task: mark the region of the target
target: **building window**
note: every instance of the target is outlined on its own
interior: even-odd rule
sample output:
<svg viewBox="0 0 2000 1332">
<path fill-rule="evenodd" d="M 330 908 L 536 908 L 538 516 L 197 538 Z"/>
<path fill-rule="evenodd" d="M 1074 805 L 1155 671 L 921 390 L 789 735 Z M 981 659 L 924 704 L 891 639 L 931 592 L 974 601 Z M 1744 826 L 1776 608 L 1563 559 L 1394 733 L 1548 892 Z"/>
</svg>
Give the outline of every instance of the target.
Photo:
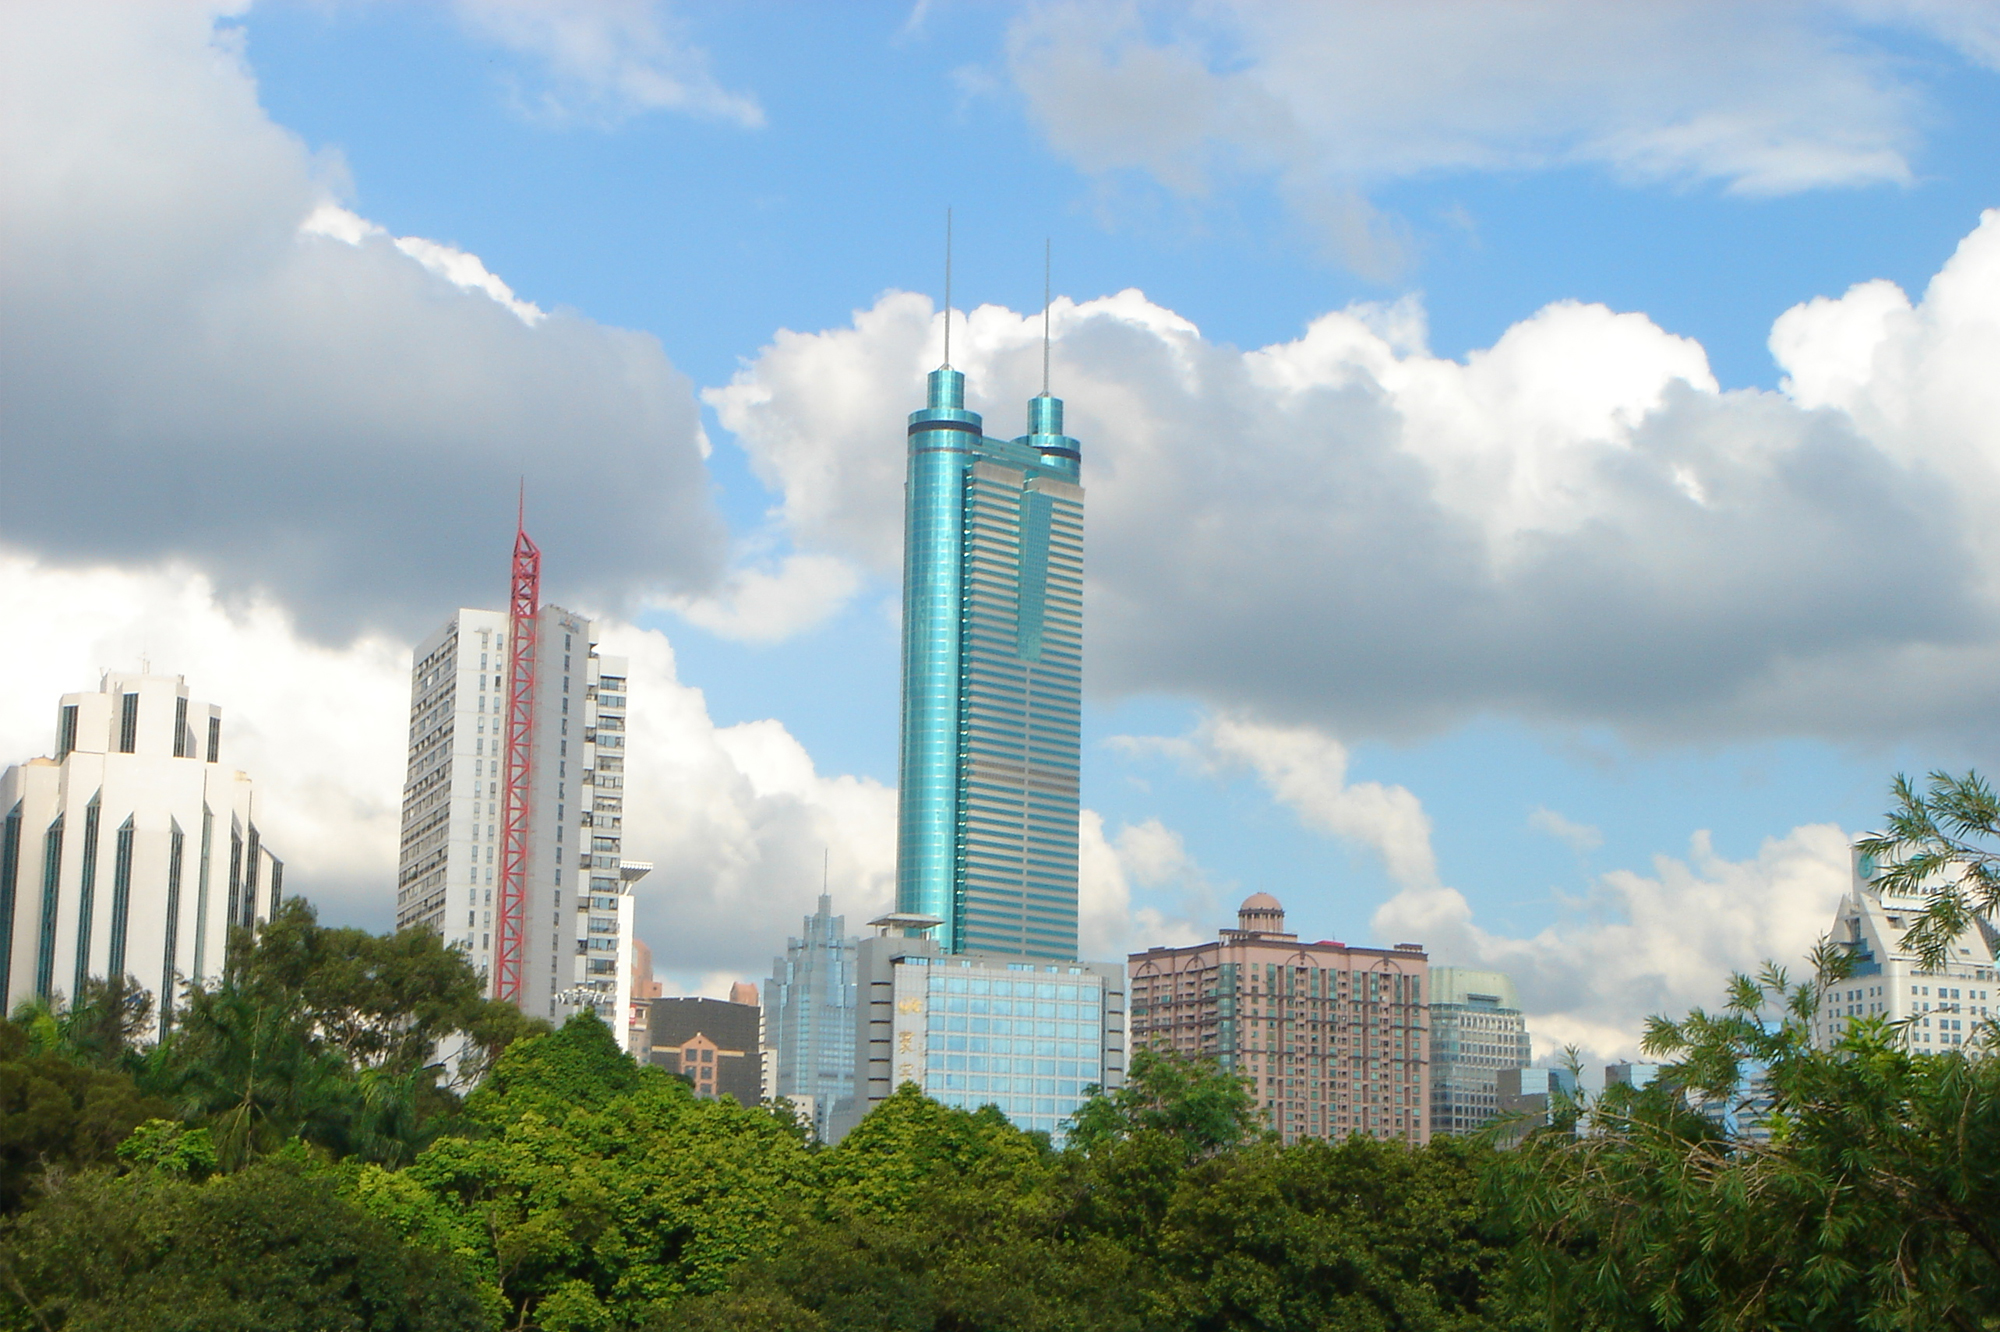
<svg viewBox="0 0 2000 1332">
<path fill-rule="evenodd" d="M 184 835 L 176 820 L 170 819 L 170 829 L 162 983 L 159 990 L 160 1022 L 162 1034 L 171 1029 L 174 988 L 184 843 Z"/>
<path fill-rule="evenodd" d="M 94 886 L 101 807 L 101 793 L 93 796 L 86 809 L 79 902 L 73 988 L 71 992 L 72 1002 L 81 997 L 88 974 L 88 964 L 94 912 Z"/>
<path fill-rule="evenodd" d="M 216 717 L 210 717 L 208 727 L 206 761 L 211 764 L 219 762 L 219 748 L 220 720 Z"/>
<path fill-rule="evenodd" d="M 126 952 L 134 830 L 134 819 L 129 817 L 117 832 L 115 849 L 110 943 L 106 973 L 107 979 L 115 980 L 126 974 Z"/>
<path fill-rule="evenodd" d="M 139 695 L 135 692 L 123 694 L 122 701 L 120 727 L 119 752 L 128 753 L 135 753 Z"/>
<path fill-rule="evenodd" d="M 187 757 L 190 739 L 187 729 L 188 698 L 182 696 L 176 698 L 173 748 L 172 753 L 174 757 Z"/>
<path fill-rule="evenodd" d="M 53 988 L 53 973 L 61 860 L 63 848 L 64 818 L 60 813 L 45 834 L 43 853 L 43 885 L 35 987 L 36 997 L 45 1001 L 51 999 Z"/>
<path fill-rule="evenodd" d="M 75 749 L 76 740 L 78 708 L 75 704 L 62 707 L 59 725 L 58 750 L 56 757 L 59 762 Z"/>
<path fill-rule="evenodd" d="M 0 828 L 0 999 L 4 999 L 9 990 L 19 867 L 20 838 L 23 819 L 23 802 L 17 801 Z"/>
</svg>

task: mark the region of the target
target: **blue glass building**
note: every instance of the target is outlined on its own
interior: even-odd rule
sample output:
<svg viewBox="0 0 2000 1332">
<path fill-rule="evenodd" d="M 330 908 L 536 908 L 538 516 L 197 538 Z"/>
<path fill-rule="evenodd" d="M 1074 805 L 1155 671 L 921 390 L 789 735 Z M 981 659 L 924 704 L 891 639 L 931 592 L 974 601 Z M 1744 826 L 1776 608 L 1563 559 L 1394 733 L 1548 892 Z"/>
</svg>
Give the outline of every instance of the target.
<svg viewBox="0 0 2000 1332">
<path fill-rule="evenodd" d="M 830 1118 L 837 1105 L 853 1098 L 855 1073 L 856 937 L 845 934 L 844 917 L 832 914 L 830 896 L 821 894 L 816 914 L 804 918 L 803 935 L 789 939 L 785 955 L 774 959 L 772 975 L 764 993 L 765 1040 L 775 1053 L 775 1095 L 809 1107 L 816 1135 L 825 1140 Z"/>
<path fill-rule="evenodd" d="M 941 920 L 934 933 L 941 951 L 1067 961 L 1077 956 L 1077 852 L 1079 793 L 1083 503 L 1078 442 L 1063 434 L 1062 402 L 1044 392 L 1029 403 L 1028 434 L 1010 441 L 986 437 L 980 415 L 965 409 L 965 376 L 947 364 L 929 375 L 927 405 L 908 419 L 897 910 Z"/>
</svg>

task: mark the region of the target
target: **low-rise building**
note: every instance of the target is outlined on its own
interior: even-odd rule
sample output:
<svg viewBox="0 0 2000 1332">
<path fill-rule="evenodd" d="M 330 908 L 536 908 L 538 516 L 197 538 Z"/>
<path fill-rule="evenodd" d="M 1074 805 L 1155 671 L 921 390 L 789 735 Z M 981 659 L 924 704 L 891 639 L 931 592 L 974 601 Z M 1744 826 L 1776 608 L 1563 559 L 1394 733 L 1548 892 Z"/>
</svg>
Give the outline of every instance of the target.
<svg viewBox="0 0 2000 1332">
<path fill-rule="evenodd" d="M 649 1003 L 649 1040 L 651 1062 L 689 1081 L 698 1096 L 717 1098 L 728 1094 L 744 1105 L 758 1105 L 761 1099 L 761 1059 L 758 1041 L 759 1011 L 758 1005 L 695 997 L 662 998 Z"/>
</svg>

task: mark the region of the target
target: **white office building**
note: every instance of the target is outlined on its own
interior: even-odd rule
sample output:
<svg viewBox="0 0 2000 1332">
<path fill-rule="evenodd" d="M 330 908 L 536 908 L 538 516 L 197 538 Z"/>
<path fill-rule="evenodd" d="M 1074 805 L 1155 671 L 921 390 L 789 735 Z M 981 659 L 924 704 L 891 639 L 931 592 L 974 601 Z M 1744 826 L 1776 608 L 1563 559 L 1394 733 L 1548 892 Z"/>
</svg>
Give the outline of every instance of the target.
<svg viewBox="0 0 2000 1332">
<path fill-rule="evenodd" d="M 1044 1131 L 1060 1141 L 1063 1122 L 1082 1105 L 1086 1087 L 1121 1088 L 1126 1072 L 1126 967 L 1121 963 L 1055 962 L 1017 957 L 943 953 L 934 937 L 936 917 L 896 913 L 871 922 L 878 934 L 858 942 L 854 1093 L 831 1114 L 831 1137 L 836 1141 L 906 1082 L 946 1105 L 970 1110 L 993 1104 L 1020 1129 Z"/>
<path fill-rule="evenodd" d="M 107 672 L 96 691 L 62 695 L 56 718 L 54 756 L 28 759 L 0 774 L 0 991 L 8 1011 L 24 1000 L 73 997 L 87 978 L 127 974 L 155 995 L 159 1020 L 169 1021 L 183 981 L 212 981 L 222 970 L 230 925 L 251 926 L 267 918 L 282 894 L 282 865 L 259 834 L 251 779 L 222 763 L 224 739 L 221 708 L 192 699 L 183 678 Z"/>
<path fill-rule="evenodd" d="M 1983 920 L 1954 943 L 1941 970 L 1924 971 L 1915 955 L 1902 947 L 1902 938 L 1926 904 L 1922 893 L 1889 893 L 1876 884 L 1874 863 L 1856 850 L 1850 887 L 1837 912 L 1830 939 L 1851 952 L 1856 963 L 1849 977 L 1827 988 L 1813 1026 L 1816 1043 L 1824 1045 L 1837 1041 L 1857 1018 L 1874 1017 L 1905 1023 L 1909 1050 L 1922 1053 L 1938 1053 L 1965 1048 L 2000 1003 L 2000 976 L 1996 976 L 1995 949 L 2000 940 Z"/>
<path fill-rule="evenodd" d="M 1501 1070 L 1525 1068 L 1531 1063 L 1531 1045 L 1513 981 L 1504 973 L 1449 966 L 1429 967 L 1431 1135 L 1468 1134 L 1484 1126 L 1499 1114 L 1498 1080 Z"/>
<path fill-rule="evenodd" d="M 627 703 L 625 660 L 596 653 L 592 622 L 560 607 L 544 606 L 540 613 L 530 749 L 530 823 L 521 1002 L 523 1012 L 559 1021 L 590 1006 L 626 1041 L 632 969 L 633 885 L 652 867 L 621 858 Z M 468 955 L 491 983 L 496 943 L 497 893 L 502 850 L 505 723 L 509 672 L 507 614 L 462 608 L 413 653 L 411 718 L 398 885 L 397 926 L 433 928 Z"/>
</svg>

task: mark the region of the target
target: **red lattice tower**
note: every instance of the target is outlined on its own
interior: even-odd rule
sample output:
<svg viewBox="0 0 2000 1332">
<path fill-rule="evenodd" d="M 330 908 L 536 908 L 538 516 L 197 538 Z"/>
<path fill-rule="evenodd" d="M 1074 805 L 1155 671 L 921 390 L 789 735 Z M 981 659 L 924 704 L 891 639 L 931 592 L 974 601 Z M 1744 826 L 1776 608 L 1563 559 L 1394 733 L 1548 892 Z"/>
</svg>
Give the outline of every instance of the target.
<svg viewBox="0 0 2000 1332">
<path fill-rule="evenodd" d="M 524 531 L 524 497 L 513 556 L 510 619 L 508 706 L 506 724 L 503 829 L 493 992 L 495 998 L 519 1004 L 522 1000 L 530 833 L 533 711 L 537 663 L 540 551 Z"/>
</svg>

